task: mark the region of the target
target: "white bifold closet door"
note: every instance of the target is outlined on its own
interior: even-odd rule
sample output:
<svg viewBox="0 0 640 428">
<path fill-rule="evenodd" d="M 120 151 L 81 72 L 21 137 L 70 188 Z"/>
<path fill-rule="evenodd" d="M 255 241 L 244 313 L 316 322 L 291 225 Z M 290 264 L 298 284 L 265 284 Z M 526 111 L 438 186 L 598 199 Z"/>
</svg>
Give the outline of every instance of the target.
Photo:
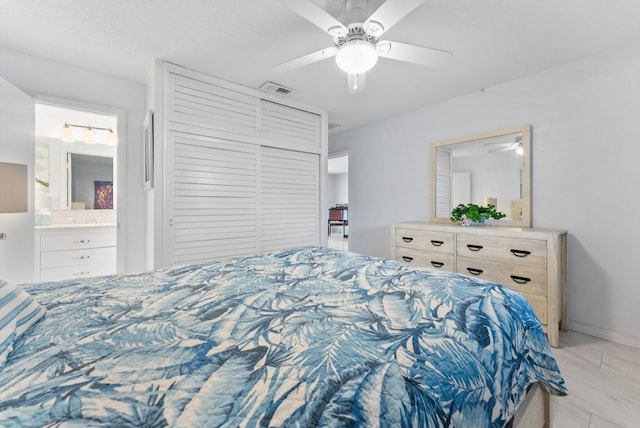
<svg viewBox="0 0 640 428">
<path fill-rule="evenodd" d="M 259 252 L 289 248 L 295 246 L 317 245 L 319 233 L 319 192 L 319 155 L 315 154 L 265 147 L 260 147 L 260 189 L 259 218 L 261 223 L 260 232 Z"/>
<path fill-rule="evenodd" d="M 155 241 L 162 247 L 162 265 L 166 266 L 263 253 L 269 251 L 304 246 L 320 245 L 324 236 L 321 232 L 321 183 L 325 169 L 322 164 L 326 159 L 326 133 L 320 128 L 326 125 L 326 113 L 312 108 L 307 109 L 271 99 L 261 92 L 166 63 L 162 65 L 163 87 L 162 117 L 159 123 L 162 137 L 162 187 L 156 189 L 162 207 L 161 230 Z"/>
<path fill-rule="evenodd" d="M 319 233 L 319 155 L 263 146 L 218 138 L 175 132 L 170 132 L 174 153 L 174 158 L 167 188 L 171 203 L 170 222 L 173 263 L 180 264 L 259 253 L 296 246 L 317 245 Z"/>
<path fill-rule="evenodd" d="M 258 146 L 251 144 L 198 135 L 171 132 L 169 138 L 173 140 L 174 158 L 167 188 L 173 212 L 169 213 L 171 230 L 173 262 L 178 264 L 218 258 L 254 254 L 257 246 L 257 189 L 258 175 L 257 166 Z"/>
</svg>

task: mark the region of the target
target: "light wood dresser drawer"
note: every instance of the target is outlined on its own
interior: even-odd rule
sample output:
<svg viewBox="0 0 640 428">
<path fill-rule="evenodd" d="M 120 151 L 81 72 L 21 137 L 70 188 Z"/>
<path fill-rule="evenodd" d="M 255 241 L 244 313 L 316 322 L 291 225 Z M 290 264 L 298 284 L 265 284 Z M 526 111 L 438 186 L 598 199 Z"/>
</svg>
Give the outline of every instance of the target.
<svg viewBox="0 0 640 428">
<path fill-rule="evenodd" d="M 423 222 L 405 222 L 392 225 L 392 258 L 411 264 L 456 272 L 504 285 L 522 295 L 528 302 L 540 320 L 552 346 L 559 346 L 559 328 L 566 329 L 567 315 L 566 288 L 567 232 L 560 230 L 491 226 L 463 227 L 458 225 Z"/>
<path fill-rule="evenodd" d="M 454 233 L 431 231 L 398 228 L 395 234 L 395 245 L 398 247 L 410 248 L 429 251 L 438 253 L 453 254 L 454 250 L 453 241 L 454 243 Z"/>
<path fill-rule="evenodd" d="M 506 263 L 458 256 L 456 264 L 456 271 L 463 274 L 477 277 L 503 285 L 520 292 L 530 293 L 545 296 L 547 295 L 547 272 L 545 268 L 534 266 L 510 264 Z"/>
<path fill-rule="evenodd" d="M 423 267 L 435 268 L 449 271 L 453 271 L 454 267 L 454 259 L 453 255 L 427 251 L 423 251 L 409 248 L 398 247 L 396 253 L 396 260 Z"/>
<path fill-rule="evenodd" d="M 524 297 L 525 297 L 533 309 L 540 321 L 544 325 L 548 325 L 548 302 L 546 297 L 531 294 L 523 293 L 519 293 Z M 556 345 L 551 344 L 557 347 L 557 343 Z"/>
<path fill-rule="evenodd" d="M 456 252 L 458 256 L 470 257 L 494 260 L 545 267 L 547 262 L 547 243 L 543 240 L 492 236 L 476 235 L 465 233 L 458 233 L 456 239 Z"/>
</svg>

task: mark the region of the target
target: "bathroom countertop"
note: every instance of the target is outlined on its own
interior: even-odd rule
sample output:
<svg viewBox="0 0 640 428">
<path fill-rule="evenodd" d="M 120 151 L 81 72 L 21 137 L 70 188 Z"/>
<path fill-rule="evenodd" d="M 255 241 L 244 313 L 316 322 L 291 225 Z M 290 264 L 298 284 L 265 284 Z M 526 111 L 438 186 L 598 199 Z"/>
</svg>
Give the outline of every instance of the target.
<svg viewBox="0 0 640 428">
<path fill-rule="evenodd" d="M 41 230 L 62 229 L 71 229 L 95 227 L 115 227 L 117 223 L 66 223 L 62 224 L 40 225 L 34 227 L 37 230 Z"/>
</svg>

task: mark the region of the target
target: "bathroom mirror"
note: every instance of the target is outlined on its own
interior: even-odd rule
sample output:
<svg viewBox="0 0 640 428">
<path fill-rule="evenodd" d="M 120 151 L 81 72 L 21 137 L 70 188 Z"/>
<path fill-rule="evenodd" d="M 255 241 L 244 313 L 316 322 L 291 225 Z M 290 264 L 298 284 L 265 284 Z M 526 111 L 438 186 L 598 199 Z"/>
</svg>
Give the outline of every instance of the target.
<svg viewBox="0 0 640 428">
<path fill-rule="evenodd" d="M 531 129 L 529 125 L 525 125 L 434 143 L 432 155 L 432 222 L 450 223 L 451 210 L 459 204 L 473 203 L 483 206 L 493 204 L 499 212 L 505 213 L 506 217 L 500 220 L 490 220 L 491 225 L 531 227 L 531 198 L 530 167 Z"/>
<path fill-rule="evenodd" d="M 117 190 L 116 179 L 117 164 L 116 147 L 102 144 L 89 144 L 78 141 L 67 143 L 55 138 L 37 136 L 36 140 L 35 187 L 35 204 L 36 210 L 45 209 L 115 209 L 115 194 Z"/>
<path fill-rule="evenodd" d="M 114 166 L 113 157 L 107 156 L 99 156 L 82 154 L 67 152 L 67 205 L 73 209 L 113 209 L 114 197 Z"/>
</svg>

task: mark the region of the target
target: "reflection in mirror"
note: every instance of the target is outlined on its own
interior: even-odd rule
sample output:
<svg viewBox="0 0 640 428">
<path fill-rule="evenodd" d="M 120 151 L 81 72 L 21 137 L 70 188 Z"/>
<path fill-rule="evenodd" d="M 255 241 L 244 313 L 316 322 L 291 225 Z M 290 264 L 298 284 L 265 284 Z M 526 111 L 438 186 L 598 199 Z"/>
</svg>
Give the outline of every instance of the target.
<svg viewBox="0 0 640 428">
<path fill-rule="evenodd" d="M 44 137 L 38 136 L 36 140 L 36 160 L 35 167 L 36 185 L 35 200 L 36 210 L 45 209 L 72 209 L 71 201 L 85 204 L 83 209 L 95 209 L 95 181 L 114 182 L 116 167 L 116 146 L 109 146 L 101 144 L 90 144 L 79 141 L 66 143 L 57 138 Z M 116 190 L 112 183 L 112 191 Z M 78 204 L 75 208 L 82 208 Z M 75 188 L 79 193 L 74 193 Z"/>
<path fill-rule="evenodd" d="M 72 208 L 83 209 L 113 209 L 113 157 L 92 156 L 74 153 L 68 153 L 68 159 L 67 163 L 68 167 L 68 192 L 69 204 Z"/>
<path fill-rule="evenodd" d="M 432 220 L 439 222 L 450 222 L 451 211 L 459 204 L 473 203 L 481 206 L 494 205 L 498 211 L 507 214 L 505 218 L 498 221 L 494 220 L 491 224 L 530 227 L 530 126 L 523 126 L 466 137 L 449 140 L 434 144 L 433 150 L 432 199 Z"/>
</svg>

